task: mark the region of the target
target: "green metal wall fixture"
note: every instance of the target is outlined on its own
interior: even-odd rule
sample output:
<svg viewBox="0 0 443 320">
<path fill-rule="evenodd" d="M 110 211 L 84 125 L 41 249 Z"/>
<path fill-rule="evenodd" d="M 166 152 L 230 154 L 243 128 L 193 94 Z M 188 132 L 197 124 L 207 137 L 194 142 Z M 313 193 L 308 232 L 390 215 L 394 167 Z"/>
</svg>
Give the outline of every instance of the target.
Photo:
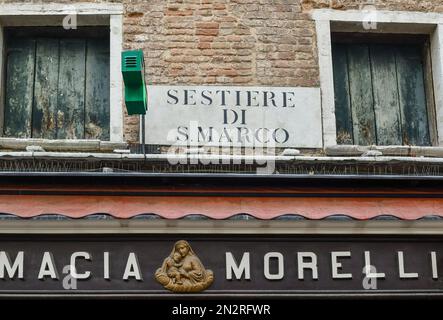
<svg viewBox="0 0 443 320">
<path fill-rule="evenodd" d="M 125 88 L 125 102 L 128 114 L 133 115 L 137 114 L 142 115 L 146 114 L 147 104 L 147 95 L 144 77 L 144 65 L 143 50 L 134 50 L 132 51 L 122 51 L 122 71 Z"/>
</svg>

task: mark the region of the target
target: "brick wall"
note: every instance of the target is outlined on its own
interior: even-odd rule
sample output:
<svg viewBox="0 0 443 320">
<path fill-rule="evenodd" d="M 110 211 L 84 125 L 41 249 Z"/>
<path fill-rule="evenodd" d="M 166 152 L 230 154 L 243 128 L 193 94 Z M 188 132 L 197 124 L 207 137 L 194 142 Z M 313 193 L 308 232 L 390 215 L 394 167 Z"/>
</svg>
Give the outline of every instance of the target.
<svg viewBox="0 0 443 320">
<path fill-rule="evenodd" d="M 350 0 L 125 0 L 109 2 L 123 2 L 125 6 L 124 31 L 124 49 L 144 49 L 147 69 L 147 82 L 151 84 L 201 84 L 299 86 L 319 86 L 319 75 L 314 22 L 310 20 L 309 13 L 313 8 L 358 9 L 365 4 L 374 4 L 378 9 L 443 12 L 443 0 L 368 0 L 364 1 Z M 124 133 L 126 141 L 133 142 L 138 141 L 139 128 L 138 117 L 126 117 Z M 39 2 L 43 1 L 8 1 L 1 2 Z M 73 3 L 67 0 L 58 2 Z"/>
<path fill-rule="evenodd" d="M 315 41 L 315 26 L 298 1 L 214 0 L 155 0 L 151 1 L 132 1 L 127 3 L 125 22 L 125 48 L 143 48 L 146 56 L 148 82 L 158 84 L 222 84 L 245 85 L 302 86 L 319 86 L 319 81 Z M 125 129 L 126 139 L 131 140 L 137 137 L 138 122 L 132 118 Z"/>
<path fill-rule="evenodd" d="M 362 5 L 374 1 L 336 0 L 170 0 L 152 0 L 150 1 L 126 1 L 124 40 L 126 49 L 144 48 L 147 65 L 147 78 L 149 83 L 162 84 L 224 84 L 247 85 L 299 86 L 319 86 L 319 76 L 315 32 L 315 26 L 308 14 L 314 8 L 357 9 Z M 443 0 L 418 1 L 414 0 L 380 0 L 375 2 L 375 6 L 380 9 L 443 12 Z M 139 127 L 137 118 L 127 120 L 124 136 L 130 141 L 137 140 Z"/>
</svg>

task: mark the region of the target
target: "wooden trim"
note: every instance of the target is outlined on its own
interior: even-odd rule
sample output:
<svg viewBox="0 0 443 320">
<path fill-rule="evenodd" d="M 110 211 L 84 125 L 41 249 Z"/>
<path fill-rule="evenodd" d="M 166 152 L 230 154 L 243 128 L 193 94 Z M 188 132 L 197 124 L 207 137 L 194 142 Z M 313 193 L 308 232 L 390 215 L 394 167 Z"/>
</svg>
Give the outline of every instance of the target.
<svg viewBox="0 0 443 320">
<path fill-rule="evenodd" d="M 147 196 L 166 197 L 175 196 L 198 197 L 215 197 L 219 196 L 248 198 L 249 197 L 267 197 L 290 198 L 302 197 L 347 198 L 353 198 L 357 197 L 368 198 L 443 198 L 443 189 L 434 187 L 421 188 L 413 187 L 404 188 L 396 187 L 372 187 L 368 186 L 365 189 L 345 186 L 334 188 L 329 186 L 319 187 L 308 186 L 304 187 L 296 186 L 266 187 L 255 186 L 247 189 L 243 186 L 229 187 L 225 187 L 221 186 L 213 187 L 198 185 L 178 186 L 173 189 L 160 185 L 155 187 L 151 186 L 130 185 L 126 184 L 121 186 L 108 184 L 93 185 L 75 184 L 55 184 L 27 185 L 5 184 L 0 186 L 0 196 L 8 195 L 11 196 L 35 195 L 44 196 L 54 195 L 63 196 L 120 196 L 143 197 Z"/>
<path fill-rule="evenodd" d="M 91 221 L 85 220 L 51 221 L 20 220 L 16 221 L 0 220 L 0 234 L 263 234 L 314 235 L 423 235 L 443 235 L 443 221 L 307 221 L 232 221 L 226 220 L 222 221 L 208 220 L 193 221 L 189 220 L 116 220 Z"/>
<path fill-rule="evenodd" d="M 126 195 L 122 196 L 106 195 L 0 195 L 0 212 L 24 218 L 30 218 L 42 215 L 60 215 L 72 218 L 82 218 L 95 214 L 106 214 L 115 218 L 128 219 L 145 214 L 154 214 L 166 219 L 179 219 L 191 215 L 201 215 L 215 220 L 226 219 L 239 214 L 249 214 L 257 219 L 270 220 L 286 215 L 297 215 L 308 219 L 319 220 L 335 215 L 347 216 L 359 220 L 369 220 L 384 215 L 388 215 L 404 220 L 416 220 L 428 216 L 443 216 L 443 197 L 439 195 L 432 197 L 404 197 L 400 198 L 381 195 L 377 197 L 354 196 L 350 197 L 330 196 L 296 196 L 280 197 L 278 195 L 252 196 L 225 195 L 221 194 L 207 195 L 155 195 L 138 196 Z"/>
</svg>

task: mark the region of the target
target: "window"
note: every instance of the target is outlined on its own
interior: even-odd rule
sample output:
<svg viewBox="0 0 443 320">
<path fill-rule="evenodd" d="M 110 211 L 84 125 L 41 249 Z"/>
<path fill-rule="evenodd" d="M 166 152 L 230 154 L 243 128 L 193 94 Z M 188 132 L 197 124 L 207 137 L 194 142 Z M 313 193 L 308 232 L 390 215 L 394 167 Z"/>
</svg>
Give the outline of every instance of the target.
<svg viewBox="0 0 443 320">
<path fill-rule="evenodd" d="M 75 30 L 65 30 L 59 27 L 40 28 L 24 27 L 22 28 L 5 28 L 6 48 L 6 74 L 4 112 L 4 136 L 22 138 L 75 139 L 94 139 L 109 140 L 110 83 L 109 64 L 109 28 L 79 28 Z"/>
<path fill-rule="evenodd" d="M 323 147 L 333 146 L 338 143 L 369 144 L 407 144 L 443 146 L 443 14 L 402 11 L 372 10 L 348 10 L 314 9 L 312 14 L 316 27 L 322 103 Z M 359 87 L 350 90 L 342 83 L 341 92 L 335 81 L 334 69 L 340 69 L 337 64 L 334 68 L 334 63 L 339 63 L 337 56 L 332 52 L 346 52 L 346 60 L 342 62 L 342 78 L 350 74 L 345 68 L 349 69 L 349 60 L 358 65 L 357 59 L 349 58 L 349 52 L 357 51 L 357 44 L 363 47 L 362 51 L 366 51 L 366 65 L 371 66 L 370 72 L 366 71 L 366 78 L 370 75 L 370 80 L 355 81 L 351 84 L 366 83 L 366 88 L 361 86 L 361 97 L 371 99 L 372 90 L 373 111 L 366 114 L 371 119 L 368 132 L 362 132 L 365 128 L 359 125 L 357 117 L 351 118 L 355 105 L 351 106 L 352 92 Z M 376 94 L 384 83 L 379 81 L 379 67 L 386 71 L 391 70 L 391 79 L 397 76 L 397 81 L 389 81 L 391 85 L 384 87 L 392 96 L 374 96 L 374 86 Z M 394 109 L 394 115 L 389 112 L 387 118 L 380 118 L 381 104 L 374 104 L 378 100 L 392 102 L 394 107 L 387 103 L 383 104 L 390 110 Z M 421 92 L 409 90 L 408 85 L 413 85 L 397 67 L 404 67 L 414 74 L 415 84 L 412 88 Z M 390 55 L 391 63 L 386 66 L 377 63 L 377 55 Z M 354 48 L 342 39 L 356 35 L 361 38 Z M 377 126 L 395 133 L 393 137 L 387 137 Z M 409 36 L 417 38 L 415 43 L 405 42 Z M 398 96 L 396 101 L 392 87 L 396 83 Z M 396 118 L 398 126 L 389 127 L 383 122 L 394 123 Z M 413 108 L 402 104 L 402 100 L 414 104 Z M 420 119 L 416 119 L 415 114 L 421 108 Z M 420 83 L 422 78 L 419 72 L 423 72 L 423 89 Z M 353 76 L 364 77 L 364 71 Z M 347 88 L 351 95 L 342 94 Z M 341 105 L 336 113 L 336 102 Z M 341 32 L 342 38 L 334 37 Z M 363 105 L 370 110 L 371 104 Z M 342 115 L 343 110 L 348 110 L 347 114 Z M 407 50 L 400 50 L 402 45 Z M 335 98 L 336 90 L 339 96 Z"/>
<path fill-rule="evenodd" d="M 0 136 L 20 138 L 27 137 L 53 139 L 99 139 L 119 143 L 123 141 L 123 95 L 121 73 L 121 55 L 123 35 L 123 5 L 119 3 L 112 3 L 57 2 L 48 4 L 10 3 L 2 4 L 0 12 Z M 75 20 L 77 29 L 65 30 L 62 26 L 67 17 L 71 23 Z M 11 76 L 16 82 L 10 81 Z"/>
<path fill-rule="evenodd" d="M 337 137 L 337 144 L 378 145 L 410 145 L 427 146 L 431 145 L 430 129 L 431 111 L 434 107 L 428 100 L 426 94 L 427 90 L 426 75 L 430 70 L 426 63 L 429 52 L 429 37 L 417 35 L 396 35 L 382 34 L 334 33 L 332 37 L 332 49 Z"/>
</svg>

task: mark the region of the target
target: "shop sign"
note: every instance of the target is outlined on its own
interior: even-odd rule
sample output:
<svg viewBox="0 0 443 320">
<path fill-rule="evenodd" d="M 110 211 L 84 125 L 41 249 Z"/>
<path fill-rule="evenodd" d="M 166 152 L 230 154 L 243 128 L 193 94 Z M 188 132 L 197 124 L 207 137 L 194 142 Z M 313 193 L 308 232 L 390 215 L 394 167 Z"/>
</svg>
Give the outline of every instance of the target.
<svg viewBox="0 0 443 320">
<path fill-rule="evenodd" d="M 192 295 L 237 295 L 241 296 L 296 295 L 409 295 L 420 293 L 435 295 L 443 293 L 443 243 L 440 237 L 342 237 L 338 238 L 293 236 L 289 237 L 237 236 L 188 236 L 184 237 L 152 236 L 61 236 L 5 236 L 1 236 L 0 255 L 0 294 L 50 294 L 67 295 L 86 294 L 93 295 L 120 294 L 125 296 L 135 294 L 151 296 Z"/>
</svg>

